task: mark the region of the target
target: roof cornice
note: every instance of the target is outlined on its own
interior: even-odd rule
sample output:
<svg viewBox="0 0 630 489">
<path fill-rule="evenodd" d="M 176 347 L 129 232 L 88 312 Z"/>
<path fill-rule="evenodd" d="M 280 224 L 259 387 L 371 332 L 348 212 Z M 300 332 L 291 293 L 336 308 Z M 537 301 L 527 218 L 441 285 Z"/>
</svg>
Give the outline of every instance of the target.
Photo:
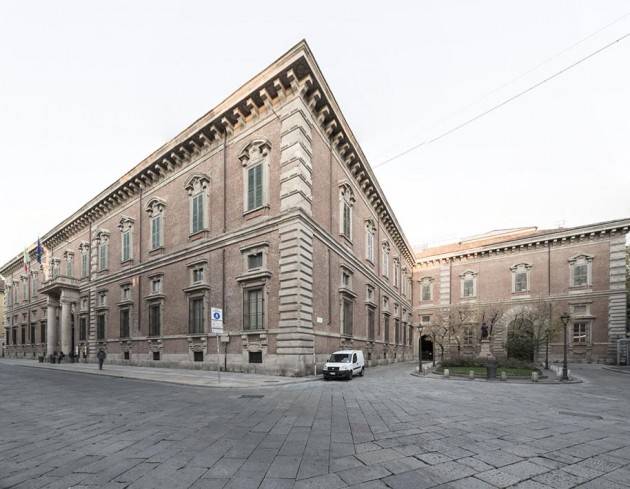
<svg viewBox="0 0 630 489">
<path fill-rule="evenodd" d="M 169 174 L 197 159 L 200 155 L 221 145 L 238 129 L 273 105 L 276 99 L 296 94 L 302 96 L 331 144 L 347 167 L 397 245 L 412 264 L 416 260 L 413 251 L 380 187 L 366 158 L 344 117 L 306 42 L 302 40 L 286 53 L 171 140 L 156 150 L 70 216 L 41 237 L 42 244 L 48 248 L 55 246 L 86 228 Z M 3 270 L 20 259 L 20 255 L 3 266 Z"/>
<path fill-rule="evenodd" d="M 456 251 L 424 256 L 416 260 L 416 264 L 426 264 L 434 262 L 447 261 L 455 258 L 488 256 L 492 253 L 502 251 L 515 251 L 542 245 L 571 242 L 577 239 L 592 239 L 609 234 L 620 233 L 625 234 L 630 231 L 630 218 L 602 222 L 570 228 L 553 230 L 532 236 L 503 241 L 497 243 L 479 246 Z"/>
</svg>

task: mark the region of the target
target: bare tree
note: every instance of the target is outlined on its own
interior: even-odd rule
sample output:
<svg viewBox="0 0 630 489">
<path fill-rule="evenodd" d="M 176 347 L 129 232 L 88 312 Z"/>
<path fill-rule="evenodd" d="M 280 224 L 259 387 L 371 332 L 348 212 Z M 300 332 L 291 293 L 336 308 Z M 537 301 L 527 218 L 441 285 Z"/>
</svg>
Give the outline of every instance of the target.
<svg viewBox="0 0 630 489">
<path fill-rule="evenodd" d="M 444 360 L 444 351 L 447 344 L 451 318 L 448 309 L 439 309 L 432 315 L 430 323 L 423 328 L 422 334 L 430 336 L 433 342 L 434 350 L 437 345 L 440 351 L 440 360 Z M 433 358 L 434 366 L 435 364 L 435 353 Z"/>
<path fill-rule="evenodd" d="M 457 357 L 461 357 L 461 352 L 468 328 L 476 327 L 479 322 L 480 312 L 479 308 L 470 304 L 462 304 L 450 308 L 448 326 L 448 343 L 451 344 L 455 343 L 457 347 Z"/>
</svg>

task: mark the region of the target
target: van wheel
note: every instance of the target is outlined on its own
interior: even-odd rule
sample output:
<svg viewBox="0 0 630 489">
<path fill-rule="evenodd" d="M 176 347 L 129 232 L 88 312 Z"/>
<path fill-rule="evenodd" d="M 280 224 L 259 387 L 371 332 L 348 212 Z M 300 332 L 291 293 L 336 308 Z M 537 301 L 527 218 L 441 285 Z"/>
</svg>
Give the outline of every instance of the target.
<svg viewBox="0 0 630 489">
<path fill-rule="evenodd" d="M 361 370 L 359 374 L 362 378 L 364 375 L 364 373 L 365 367 L 362 367 L 363 368 Z"/>
<path fill-rule="evenodd" d="M 347 380 L 352 380 L 353 378 L 353 372 L 351 369 L 348 374 Z"/>
</svg>

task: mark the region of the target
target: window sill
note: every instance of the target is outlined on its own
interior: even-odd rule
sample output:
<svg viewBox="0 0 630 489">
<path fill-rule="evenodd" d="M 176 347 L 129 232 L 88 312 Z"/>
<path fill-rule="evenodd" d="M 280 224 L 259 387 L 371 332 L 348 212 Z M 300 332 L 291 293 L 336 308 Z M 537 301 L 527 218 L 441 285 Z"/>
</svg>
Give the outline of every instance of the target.
<svg viewBox="0 0 630 489">
<path fill-rule="evenodd" d="M 154 293 L 145 297 L 146 302 L 147 301 L 160 300 L 164 300 L 166 296 L 162 293 Z"/>
<path fill-rule="evenodd" d="M 250 209 L 247 210 L 242 213 L 242 216 L 247 219 L 258 217 L 270 209 L 270 205 L 268 204 L 264 204 L 260 206 Z"/>
<path fill-rule="evenodd" d="M 161 247 L 154 248 L 148 251 L 148 254 L 151 256 L 161 255 L 164 254 L 165 249 L 164 246 L 159 246 Z"/>
<path fill-rule="evenodd" d="M 121 266 L 128 265 L 133 265 L 134 261 L 134 259 L 132 258 L 128 258 L 130 259 L 122 260 L 121 259 L 121 263 L 120 261 Z"/>
<path fill-rule="evenodd" d="M 592 286 L 590 285 L 586 285 L 584 286 L 570 286 L 568 290 L 569 293 L 577 293 L 588 292 L 592 292 Z"/>
<path fill-rule="evenodd" d="M 377 307 L 377 303 L 375 302 L 371 299 L 367 299 L 366 298 L 365 303 L 367 306 L 371 306 L 375 308 Z"/>
<path fill-rule="evenodd" d="M 236 277 L 237 282 L 241 282 L 257 280 L 266 280 L 272 276 L 271 272 L 267 270 L 256 270 L 258 271 L 248 272 Z"/>
<path fill-rule="evenodd" d="M 182 290 L 186 293 L 190 293 L 200 291 L 210 290 L 211 288 L 209 284 L 205 283 L 197 283 L 192 285 L 191 285 L 183 289 Z"/>
<path fill-rule="evenodd" d="M 345 287 L 341 286 L 343 287 L 339 287 L 339 293 L 344 295 L 349 296 L 353 298 L 357 298 L 357 294 L 352 290 L 349 288 Z"/>
<path fill-rule="evenodd" d="M 97 306 L 93 309 L 98 312 L 101 311 L 106 311 L 108 310 L 108 306 L 106 305 L 100 305 L 102 306 Z"/>
<path fill-rule="evenodd" d="M 118 302 L 117 305 L 122 307 L 125 306 L 129 306 L 134 304 L 133 300 L 131 299 L 126 299 Z"/>
<path fill-rule="evenodd" d="M 193 233 L 190 233 L 188 237 L 189 241 L 196 241 L 202 239 L 206 239 L 208 238 L 210 233 L 209 232 L 208 228 L 205 228 Z"/>
<path fill-rule="evenodd" d="M 267 333 L 267 329 L 266 328 L 263 328 L 259 329 L 255 329 L 241 330 L 240 333 L 242 335 L 254 335 L 263 333 Z"/>
<path fill-rule="evenodd" d="M 352 248 L 353 244 L 352 238 L 343 233 L 339 233 L 339 237 L 348 245 Z"/>
</svg>

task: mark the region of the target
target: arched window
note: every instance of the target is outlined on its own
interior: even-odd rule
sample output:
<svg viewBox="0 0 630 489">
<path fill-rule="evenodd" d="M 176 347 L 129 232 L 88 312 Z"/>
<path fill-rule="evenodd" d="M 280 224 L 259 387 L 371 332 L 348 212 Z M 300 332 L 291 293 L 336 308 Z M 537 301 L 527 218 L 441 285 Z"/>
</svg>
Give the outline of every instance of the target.
<svg viewBox="0 0 630 489">
<path fill-rule="evenodd" d="M 209 177 L 203 174 L 195 174 L 188 178 L 185 187 L 188 193 L 189 199 L 189 226 L 190 234 L 195 234 L 207 229 L 208 225 L 208 201 Z"/>
<path fill-rule="evenodd" d="M 239 156 L 243 168 L 244 196 L 244 212 L 252 211 L 268 205 L 269 201 L 269 180 L 270 164 L 269 160 L 271 145 L 268 140 L 253 140 L 244 147 Z"/>
<path fill-rule="evenodd" d="M 355 201 L 354 194 L 349 184 L 342 184 L 339 188 L 340 216 L 340 234 L 352 242 L 352 208 Z"/>
<path fill-rule="evenodd" d="M 120 220 L 118 227 L 121 232 L 121 262 L 125 262 L 131 260 L 133 257 L 133 228 L 134 220 L 129 217 L 123 216 Z"/>
<path fill-rule="evenodd" d="M 150 238 L 149 249 L 152 251 L 157 250 L 164 247 L 164 218 L 166 203 L 161 199 L 157 198 L 153 198 L 146 204 L 146 211 L 149 215 L 150 223 Z"/>
</svg>

